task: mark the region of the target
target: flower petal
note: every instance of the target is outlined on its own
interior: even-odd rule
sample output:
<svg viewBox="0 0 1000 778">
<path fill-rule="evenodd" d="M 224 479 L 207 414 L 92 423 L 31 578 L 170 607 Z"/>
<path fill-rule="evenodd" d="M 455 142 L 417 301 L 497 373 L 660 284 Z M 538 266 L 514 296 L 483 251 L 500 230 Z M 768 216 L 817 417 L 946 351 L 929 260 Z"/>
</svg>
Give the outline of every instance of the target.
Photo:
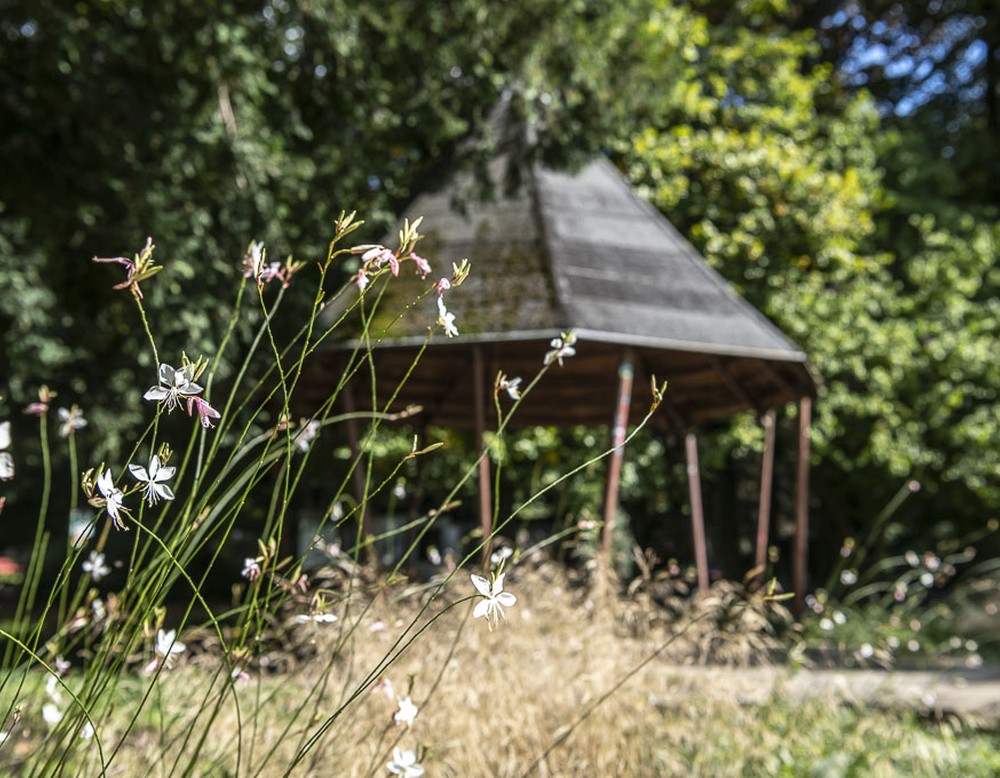
<svg viewBox="0 0 1000 778">
<path fill-rule="evenodd" d="M 503 591 L 503 583 L 506 573 L 501 573 L 494 581 L 491 594 L 495 597 Z"/>
<path fill-rule="evenodd" d="M 513 606 L 516 602 L 516 596 L 509 592 L 500 592 L 496 597 L 496 601 L 502 605 L 508 607 Z"/>
<path fill-rule="evenodd" d="M 171 385 L 174 380 L 175 371 L 171 366 L 161 362 L 158 372 L 158 378 L 161 383 L 167 385 Z"/>
<path fill-rule="evenodd" d="M 473 613 L 474 618 L 479 618 L 488 614 L 491 608 L 492 602 L 491 600 L 482 600 L 476 604 Z"/>
<path fill-rule="evenodd" d="M 483 577 L 472 573 L 471 578 L 473 584 L 477 590 L 482 596 L 487 597 L 491 596 L 490 586 L 488 581 Z"/>
</svg>

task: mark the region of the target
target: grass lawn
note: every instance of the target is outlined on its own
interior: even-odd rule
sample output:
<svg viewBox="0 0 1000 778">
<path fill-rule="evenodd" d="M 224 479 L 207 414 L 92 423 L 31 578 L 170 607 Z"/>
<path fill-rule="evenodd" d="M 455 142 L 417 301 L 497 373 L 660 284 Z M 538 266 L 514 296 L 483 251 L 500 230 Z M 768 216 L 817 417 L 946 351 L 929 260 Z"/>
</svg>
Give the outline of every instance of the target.
<svg viewBox="0 0 1000 778">
<path fill-rule="evenodd" d="M 668 652 L 649 659 L 670 637 L 662 630 L 636 637 L 624 630 L 619 613 L 570 590 L 563 577 L 546 568 L 529 574 L 510 573 L 507 588 L 519 597 L 505 624 L 491 633 L 483 621 L 471 619 L 471 604 L 463 603 L 444 615 L 386 670 L 372 674 L 369 685 L 331 722 L 330 715 L 354 694 L 402 632 L 413 605 L 380 598 L 339 651 L 335 649 L 344 622 L 298 626 L 299 658 L 279 671 L 254 666 L 250 679 L 227 690 L 212 655 L 189 651 L 154 683 L 137 672 L 123 679 L 95 722 L 109 776 L 383 776 L 394 746 L 417 750 L 427 776 L 851 776 L 990 776 L 1000 774 L 1000 737 L 976 732 L 957 721 L 926 722 L 910 711 L 873 710 L 827 696 L 795 702 L 777 687 L 764 701 L 749 702 L 727 684 L 727 673 L 687 673 Z M 101 775 L 97 739 L 91 739 L 68 761 L 43 768 L 32 757 L 48 730 L 40 714 L 46 678 L 32 671 L 17 697 L 23 716 L 0 749 L 0 775 Z M 399 699 L 409 695 L 420 710 L 410 728 L 393 722 Z M 290 773 L 288 767 L 298 750 L 325 724 L 325 734 Z M 139 699 L 148 692 L 148 700 L 129 729 Z M 0 700 L 6 707 L 16 685 L 8 684 Z M 73 690 L 74 670 L 65 679 Z M 201 754 L 191 756 L 203 738 Z"/>
</svg>

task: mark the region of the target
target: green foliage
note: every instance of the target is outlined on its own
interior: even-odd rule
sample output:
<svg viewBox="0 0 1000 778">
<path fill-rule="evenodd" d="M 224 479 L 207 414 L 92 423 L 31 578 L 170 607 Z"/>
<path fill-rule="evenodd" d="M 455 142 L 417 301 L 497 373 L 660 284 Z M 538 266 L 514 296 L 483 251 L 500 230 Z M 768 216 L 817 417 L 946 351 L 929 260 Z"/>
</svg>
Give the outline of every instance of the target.
<svg viewBox="0 0 1000 778">
<path fill-rule="evenodd" d="M 507 3 L 487 8 L 472 0 L 245 4 L 172 0 L 148 8 L 113 2 L 42 4 L 3 0 L 0 57 L 0 208 L 0 286 L 15 291 L 0 301 L 6 415 L 29 402 L 42 382 L 89 409 L 101 456 L 119 455 L 138 430 L 139 392 L 154 368 L 126 314 L 128 297 L 110 289 L 121 277 L 89 257 L 131 254 L 151 234 L 172 276 L 146 299 L 149 318 L 170 354 L 213 352 L 228 319 L 216 291 L 234 280 L 246 242 L 264 238 L 274 259 L 313 260 L 322 254 L 321 236 L 346 199 L 370 215 L 368 239 L 378 239 L 394 210 L 453 163 L 456 149 L 508 86 L 548 161 L 573 164 L 602 148 L 734 285 L 805 348 L 823 381 L 814 434 L 819 525 L 847 535 L 901 479 L 916 476 L 927 485 L 918 510 L 926 517 L 976 523 L 997 501 L 998 378 L 995 360 L 998 231 L 992 162 L 997 156 L 995 77 L 981 60 L 962 60 L 980 44 L 995 50 L 995 11 L 971 0 L 930 10 L 880 2 L 807 4 L 774 0 L 678 3 L 656 0 Z M 909 34 L 891 54 L 927 59 L 935 36 L 950 31 L 952 48 L 934 67 L 957 78 L 966 61 L 970 81 L 957 96 L 920 89 L 915 71 L 895 80 L 871 66 L 863 90 L 855 52 L 863 36 Z M 721 439 L 737 459 L 749 464 L 761 438 L 747 418 Z M 234 333 L 245 346 L 258 315 L 249 309 Z M 931 97 L 909 115 L 894 108 L 915 97 Z M 285 308 L 299 311 L 312 302 L 291 291 Z M 216 372 L 223 384 L 233 373 L 225 361 Z M 27 438 L 24 420 L 15 420 L 15 439 Z M 561 456 L 576 443 L 559 440 Z M 660 486 L 647 484 L 647 504 Z"/>
<path fill-rule="evenodd" d="M 620 153 L 626 171 L 642 192 L 677 223 L 716 267 L 806 349 L 823 382 L 814 428 L 815 482 L 823 507 L 820 515 L 839 515 L 844 527 L 858 527 L 872 504 L 906 477 L 916 476 L 928 485 L 931 497 L 968 522 L 982 521 L 983 506 L 996 504 L 996 456 L 985 441 L 998 437 L 997 376 L 991 354 L 996 324 L 996 223 L 951 209 L 942 217 L 915 210 L 928 204 L 914 195 L 939 186 L 944 196 L 954 189 L 948 165 L 923 166 L 920 150 L 905 146 L 901 134 L 883 133 L 875 105 L 864 93 L 850 94 L 831 85 L 831 74 L 809 32 L 793 33 L 775 16 L 733 8 L 724 24 L 703 24 L 708 34 L 680 92 L 664 99 L 658 119 L 626 139 Z M 885 187 L 884 159 L 909 151 L 909 164 L 900 170 L 911 198 L 904 202 Z M 903 218 L 905 229 L 892 228 Z"/>
</svg>

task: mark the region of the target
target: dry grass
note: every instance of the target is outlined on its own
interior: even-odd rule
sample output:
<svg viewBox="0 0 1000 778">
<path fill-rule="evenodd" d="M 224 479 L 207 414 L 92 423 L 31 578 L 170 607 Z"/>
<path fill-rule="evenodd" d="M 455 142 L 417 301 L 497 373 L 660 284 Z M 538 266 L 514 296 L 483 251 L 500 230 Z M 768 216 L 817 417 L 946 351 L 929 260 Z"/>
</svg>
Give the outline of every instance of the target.
<svg viewBox="0 0 1000 778">
<path fill-rule="evenodd" d="M 532 571 L 513 570 L 506 587 L 520 597 L 507 623 L 492 633 L 471 618 L 469 602 L 448 611 L 343 712 L 291 775 L 382 776 L 393 745 L 420 748 L 428 776 L 537 776 L 838 775 L 990 775 L 1000 768 L 991 741 L 948 730 L 929 730 L 911 717 L 860 710 L 825 699 L 799 704 L 766 694 L 766 704 L 753 703 L 720 672 L 690 672 L 676 664 L 685 639 L 696 649 L 687 659 L 700 660 L 705 615 L 683 633 L 647 618 L 641 635 L 635 636 L 636 604 L 572 586 L 559 567 L 546 565 Z M 259 674 L 239 691 L 239 715 L 231 697 L 212 722 L 202 704 L 211 675 L 198 659 L 167 673 L 107 775 L 283 776 L 298 748 L 344 701 L 389 650 L 417 607 L 413 598 L 392 604 L 388 593 L 370 610 L 342 652 L 335 651 L 339 627 L 302 626 L 300 636 L 315 655 L 288 673 Z M 392 724 L 396 705 L 378 684 L 389 678 L 398 697 L 409 693 L 421 710 L 411 730 Z M 30 760 L 31 729 L 27 723 L 18 740 L 0 753 Z M 106 751 L 123 722 L 114 717 L 101 729 Z M 209 743 L 193 766 L 185 755 L 204 732 Z M 66 775 L 98 775 L 93 762 L 70 767 Z M 464 577 L 456 580 L 455 597 L 465 596 Z M 387 625 L 385 631 L 370 630 L 377 620 Z M 730 594 L 716 593 L 732 608 Z"/>
</svg>

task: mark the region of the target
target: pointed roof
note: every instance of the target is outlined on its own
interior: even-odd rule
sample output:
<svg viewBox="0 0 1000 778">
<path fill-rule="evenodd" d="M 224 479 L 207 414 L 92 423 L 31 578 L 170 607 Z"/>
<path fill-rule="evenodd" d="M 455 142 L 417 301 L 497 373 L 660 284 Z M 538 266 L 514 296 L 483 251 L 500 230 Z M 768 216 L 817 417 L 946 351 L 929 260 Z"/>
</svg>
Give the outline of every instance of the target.
<svg viewBox="0 0 1000 778">
<path fill-rule="evenodd" d="M 632 420 L 642 417 L 652 399 L 647 375 L 668 381 L 666 420 L 680 427 L 750 409 L 763 410 L 816 392 L 803 352 L 721 278 L 660 212 L 641 200 L 609 161 L 598 157 L 576 173 L 558 172 L 535 163 L 518 166 L 504 153 L 488 163 L 495 195 L 485 200 L 472 172 L 457 172 L 438 189 L 418 196 L 404 214 L 410 219 L 423 215 L 421 252 L 435 267 L 435 276 L 446 275 L 449 262 L 469 256 L 473 271 L 462 287 L 448 292 L 446 299 L 462 335 L 450 340 L 436 334 L 396 402 L 398 408 L 414 402 L 424 407 L 429 424 L 472 426 L 472 383 L 468 376 L 475 348 L 485 363 L 487 382 L 499 371 L 528 378 L 536 373 L 552 338 L 571 329 L 578 333 L 577 355 L 551 370 L 517 414 L 520 424 L 608 424 L 616 393 L 618 365 L 626 348 L 639 363 Z M 407 272 L 389 280 L 369 332 L 388 332 L 377 348 L 379 396 L 388 398 L 437 318 L 435 294 L 425 295 L 401 319 L 396 316 L 429 286 Z M 513 177 L 522 183 L 510 192 L 502 184 Z M 327 352 L 331 370 L 339 358 Z"/>
</svg>

